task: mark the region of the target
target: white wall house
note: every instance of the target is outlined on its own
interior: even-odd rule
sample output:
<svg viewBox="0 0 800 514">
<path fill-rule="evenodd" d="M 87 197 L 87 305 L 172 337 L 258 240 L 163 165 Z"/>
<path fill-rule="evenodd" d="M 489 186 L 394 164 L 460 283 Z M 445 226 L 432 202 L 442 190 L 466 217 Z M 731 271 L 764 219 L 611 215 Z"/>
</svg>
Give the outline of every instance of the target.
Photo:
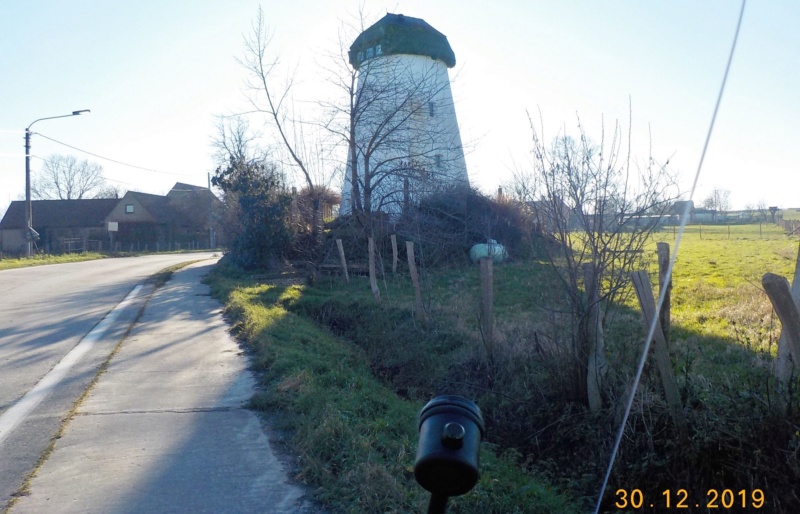
<svg viewBox="0 0 800 514">
<path fill-rule="evenodd" d="M 342 192 L 341 214 L 348 214 L 358 209 L 398 214 L 408 205 L 419 200 L 424 195 L 452 185 L 468 185 L 468 177 L 447 69 L 455 65 L 455 56 L 445 36 L 421 19 L 392 14 L 387 15 L 360 34 L 350 48 L 349 55 L 350 64 L 357 70 L 357 84 L 352 113 L 353 140 L 351 144 Z M 357 196 L 353 195 L 353 160 L 357 163 Z"/>
</svg>

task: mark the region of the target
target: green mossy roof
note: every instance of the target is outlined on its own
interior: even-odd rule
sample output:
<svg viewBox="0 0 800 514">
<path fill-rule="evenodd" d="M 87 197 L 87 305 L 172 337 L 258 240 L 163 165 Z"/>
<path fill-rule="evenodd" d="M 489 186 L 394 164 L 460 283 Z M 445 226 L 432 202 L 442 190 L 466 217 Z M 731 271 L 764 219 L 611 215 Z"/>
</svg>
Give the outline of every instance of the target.
<svg viewBox="0 0 800 514">
<path fill-rule="evenodd" d="M 443 62 L 449 67 L 453 67 L 455 63 L 455 55 L 446 37 L 422 19 L 405 16 L 401 14 L 388 14 L 360 34 L 351 46 L 348 54 L 350 64 L 357 69 L 364 60 L 367 48 L 373 48 L 377 45 L 381 44 L 381 55 L 390 55 L 405 54 L 427 56 Z M 362 59 L 358 59 L 361 52 Z"/>
</svg>

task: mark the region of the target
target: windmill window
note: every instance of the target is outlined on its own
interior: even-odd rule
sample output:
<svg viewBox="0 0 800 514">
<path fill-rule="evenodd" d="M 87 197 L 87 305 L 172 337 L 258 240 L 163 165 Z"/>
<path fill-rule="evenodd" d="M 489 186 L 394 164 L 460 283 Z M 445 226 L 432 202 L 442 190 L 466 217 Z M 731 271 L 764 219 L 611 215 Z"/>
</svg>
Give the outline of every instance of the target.
<svg viewBox="0 0 800 514">
<path fill-rule="evenodd" d="M 366 58 L 368 59 L 373 57 L 373 55 L 374 49 L 371 47 L 366 50 Z"/>
<path fill-rule="evenodd" d="M 442 167 L 442 155 L 440 154 L 436 154 L 435 157 L 435 166 L 437 169 L 441 169 Z"/>
<path fill-rule="evenodd" d="M 382 49 L 380 44 L 377 44 L 375 48 L 375 55 L 377 56 L 382 54 Z"/>
<path fill-rule="evenodd" d="M 429 101 L 431 102 L 428 102 L 429 113 L 430 117 L 434 117 L 435 113 L 435 105 L 433 101 Z"/>
<path fill-rule="evenodd" d="M 357 55 L 357 60 L 358 62 L 362 62 L 364 60 L 364 56 L 363 52 L 358 52 Z"/>
<path fill-rule="evenodd" d="M 128 213 L 134 213 L 134 205 L 132 204 L 126 204 L 125 207 L 125 212 Z"/>
</svg>

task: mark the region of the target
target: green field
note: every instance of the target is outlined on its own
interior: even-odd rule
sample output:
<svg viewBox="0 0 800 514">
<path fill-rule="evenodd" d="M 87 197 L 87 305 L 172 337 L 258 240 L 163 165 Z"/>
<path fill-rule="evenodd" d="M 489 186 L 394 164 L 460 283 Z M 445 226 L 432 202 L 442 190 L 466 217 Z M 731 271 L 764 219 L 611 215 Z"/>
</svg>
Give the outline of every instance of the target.
<svg viewBox="0 0 800 514">
<path fill-rule="evenodd" d="M 800 209 L 783 209 L 782 212 L 783 219 L 788 220 L 800 220 Z"/>
<path fill-rule="evenodd" d="M 746 343 L 756 343 L 762 348 L 772 343 L 778 328 L 777 321 L 771 319 L 771 306 L 761 286 L 761 277 L 768 272 L 786 276 L 791 282 L 798 252 L 798 239 L 786 237 L 779 227 L 767 224 L 753 225 L 713 226 L 688 226 L 680 244 L 673 274 L 673 292 L 672 313 L 674 323 L 686 333 L 719 338 Z M 669 243 L 673 253 L 676 241 L 670 230 L 657 234 L 657 239 Z M 766 337 L 755 341 L 754 337 L 760 333 Z"/>
</svg>

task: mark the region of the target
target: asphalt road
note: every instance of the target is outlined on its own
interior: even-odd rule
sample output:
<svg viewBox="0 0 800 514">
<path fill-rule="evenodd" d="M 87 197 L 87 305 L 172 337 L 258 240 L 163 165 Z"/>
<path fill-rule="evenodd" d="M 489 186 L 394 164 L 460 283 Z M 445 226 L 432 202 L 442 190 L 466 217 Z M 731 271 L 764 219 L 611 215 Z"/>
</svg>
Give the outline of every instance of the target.
<svg viewBox="0 0 800 514">
<path fill-rule="evenodd" d="M 0 511 L 21 485 L 26 475 L 33 470 L 67 413 L 95 376 L 100 365 L 106 360 L 135 318 L 153 287 L 146 285 L 130 296 L 135 287 L 163 268 L 185 261 L 212 258 L 212 253 L 163 255 L 112 259 L 0 271 Z M 100 323 L 112 310 L 115 315 Z"/>
</svg>

